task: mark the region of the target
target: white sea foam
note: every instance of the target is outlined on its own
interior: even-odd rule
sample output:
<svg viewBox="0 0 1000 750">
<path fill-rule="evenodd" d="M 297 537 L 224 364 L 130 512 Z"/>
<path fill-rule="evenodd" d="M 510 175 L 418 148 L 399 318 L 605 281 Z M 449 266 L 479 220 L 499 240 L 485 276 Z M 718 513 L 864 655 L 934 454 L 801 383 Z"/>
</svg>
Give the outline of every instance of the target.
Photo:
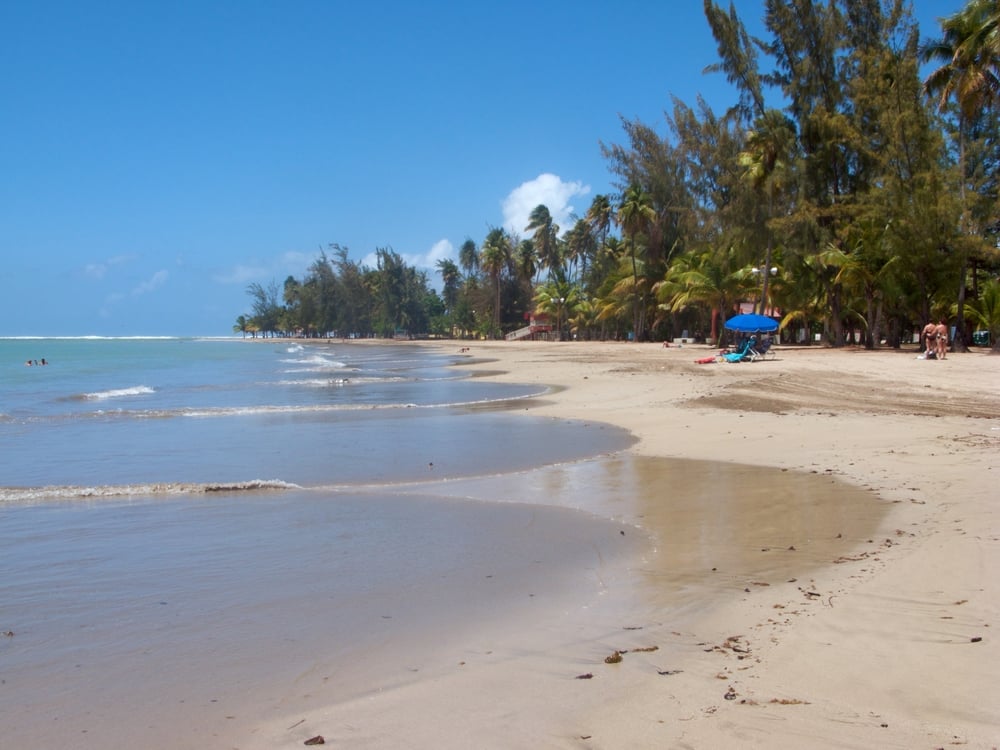
<svg viewBox="0 0 1000 750">
<path fill-rule="evenodd" d="M 103 400 L 143 395 L 147 395 L 155 393 L 154 389 L 144 385 L 139 385 L 126 388 L 116 389 L 82 394 L 82 398 L 88 400 Z"/>
<path fill-rule="evenodd" d="M 71 336 L 57 336 L 26 335 L 22 336 L 0 336 L 0 340 L 27 341 L 114 341 L 118 340 L 125 341 L 166 341 L 181 340 L 185 337 L 169 336 L 145 336 L 141 335 L 131 336 L 111 336 L 93 335 Z"/>
<path fill-rule="evenodd" d="M 278 385 L 285 386 L 308 387 L 320 387 L 324 388 L 332 386 L 344 386 L 352 383 L 369 382 L 373 382 L 374 379 L 329 378 L 312 378 L 310 379 L 284 380 L 278 381 Z"/>
<path fill-rule="evenodd" d="M 303 489 L 300 485 L 277 479 L 255 479 L 241 482 L 215 483 L 191 483 L 175 482 L 96 486 L 49 486 L 25 488 L 15 487 L 0 487 L 0 503 L 27 504 L 55 500 L 74 500 L 107 499 L 147 496 L 192 495 L 215 493 L 236 493 L 240 492 Z"/>
<path fill-rule="evenodd" d="M 309 371 L 319 371 L 333 369 L 342 369 L 348 366 L 344 362 L 330 359 L 321 355 L 313 355 L 301 357 L 293 359 L 283 359 L 282 362 L 289 364 L 296 365 L 296 369 L 300 371 L 304 370 Z"/>
</svg>

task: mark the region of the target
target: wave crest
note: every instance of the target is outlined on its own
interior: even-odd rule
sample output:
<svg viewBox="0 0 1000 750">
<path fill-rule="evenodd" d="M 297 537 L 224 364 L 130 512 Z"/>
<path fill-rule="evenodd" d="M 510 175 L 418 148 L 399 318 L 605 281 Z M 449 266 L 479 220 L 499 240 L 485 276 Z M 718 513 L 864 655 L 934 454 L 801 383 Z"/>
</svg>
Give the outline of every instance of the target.
<svg viewBox="0 0 1000 750">
<path fill-rule="evenodd" d="M 234 493 L 254 491 L 275 491 L 304 489 L 299 485 L 277 479 L 255 479 L 238 482 L 190 483 L 182 482 L 145 483 L 122 485 L 86 486 L 4 487 L 0 487 L 0 503 L 20 504 L 56 500 L 76 500 L 113 499 L 140 496 L 190 495 L 216 493 Z"/>
<path fill-rule="evenodd" d="M 149 395 L 156 392 L 153 388 L 143 385 L 129 387 L 81 394 L 79 398 L 86 400 L 104 400 L 134 396 L 145 395 Z"/>
</svg>

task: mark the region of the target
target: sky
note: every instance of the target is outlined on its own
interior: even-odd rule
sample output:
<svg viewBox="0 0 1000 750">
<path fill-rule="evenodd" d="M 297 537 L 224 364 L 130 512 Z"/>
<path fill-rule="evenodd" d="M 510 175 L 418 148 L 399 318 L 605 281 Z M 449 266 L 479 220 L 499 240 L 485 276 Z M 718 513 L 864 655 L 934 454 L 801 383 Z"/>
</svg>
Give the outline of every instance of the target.
<svg viewBox="0 0 1000 750">
<path fill-rule="evenodd" d="M 232 336 L 235 318 L 250 311 L 247 285 L 302 277 L 321 251 L 338 242 L 353 259 L 373 267 L 376 248 L 392 249 L 438 286 L 437 261 L 456 257 L 466 238 L 480 244 L 490 229 L 501 225 L 524 237 L 529 212 L 543 202 L 564 230 L 585 213 L 595 194 L 617 192 L 599 145 L 625 143 L 620 119 L 639 120 L 667 136 L 665 117 L 674 96 L 693 106 L 699 94 L 719 113 L 737 100 L 723 75 L 702 73 L 717 57 L 701 1 L 481 0 L 477 2 L 176 0 L 170 2 L 10 0 L 0 10 L 0 336 Z M 914 0 L 922 37 L 938 35 L 937 19 L 959 10 L 962 0 Z M 752 32 L 761 30 L 762 1 L 735 0 L 735 7 Z"/>
</svg>

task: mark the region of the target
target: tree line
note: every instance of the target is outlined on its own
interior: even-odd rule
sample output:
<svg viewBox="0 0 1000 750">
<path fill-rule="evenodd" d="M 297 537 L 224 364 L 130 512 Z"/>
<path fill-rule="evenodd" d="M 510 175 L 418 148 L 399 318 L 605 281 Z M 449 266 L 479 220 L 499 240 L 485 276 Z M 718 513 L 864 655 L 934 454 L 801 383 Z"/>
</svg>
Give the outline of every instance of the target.
<svg viewBox="0 0 1000 750">
<path fill-rule="evenodd" d="M 399 255 L 390 249 L 376 249 L 376 268 L 370 268 L 350 259 L 348 248 L 331 243 L 329 255 L 323 250 L 300 281 L 289 275 L 280 289 L 275 281 L 267 286 L 257 283 L 248 285 L 252 313 L 237 317 L 234 330 L 247 335 L 392 337 L 396 335 L 426 335 L 431 332 L 443 333 L 446 328 L 444 304 L 435 289 L 430 286 L 426 273 L 406 264 Z"/>
<path fill-rule="evenodd" d="M 751 36 L 735 10 L 704 0 L 705 15 L 717 45 L 718 60 L 707 70 L 727 76 L 737 99 L 725 112 L 715 112 L 701 99 L 689 104 L 675 98 L 665 116 L 668 136 L 637 120 L 623 119 L 624 143 L 600 145 L 619 193 L 595 196 L 587 212 L 560 228 L 545 205 L 536 206 L 521 234 L 493 227 L 479 243 L 467 238 L 456 259 L 438 261 L 442 293 L 391 249 L 377 249 L 375 269 L 350 261 L 346 248 L 331 244 L 299 280 L 289 276 L 282 287 L 251 284 L 252 315 L 238 318 L 238 331 L 311 335 L 429 335 L 497 338 L 523 327 L 531 316 L 547 320 L 555 336 L 663 340 L 687 331 L 718 341 L 723 321 L 742 306 L 778 318 L 785 339 L 844 345 L 858 337 L 864 346 L 899 345 L 928 320 L 948 319 L 955 328 L 954 348 L 967 347 L 975 330 L 989 330 L 993 345 L 1000 344 L 1000 32 L 997 0 L 972 0 L 942 21 L 937 38 L 922 41 L 907 0 L 764 0 L 765 39 Z M 932 63 L 930 75 L 921 77 L 923 63 Z"/>
</svg>

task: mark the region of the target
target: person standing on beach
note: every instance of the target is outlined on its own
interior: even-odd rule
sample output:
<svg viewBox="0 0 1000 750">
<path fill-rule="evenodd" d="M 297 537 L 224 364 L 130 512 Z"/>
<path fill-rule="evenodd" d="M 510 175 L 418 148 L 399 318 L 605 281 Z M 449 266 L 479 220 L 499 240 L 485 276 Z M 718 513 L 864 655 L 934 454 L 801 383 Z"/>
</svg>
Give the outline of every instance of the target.
<svg viewBox="0 0 1000 750">
<path fill-rule="evenodd" d="M 936 355 L 937 359 L 942 360 L 946 358 L 948 342 L 948 329 L 945 321 L 943 317 L 935 327 L 936 341 Z"/>
<path fill-rule="evenodd" d="M 930 359 L 936 352 L 936 327 L 933 321 L 929 321 L 923 329 L 922 334 L 924 338 L 924 358 Z"/>
</svg>

